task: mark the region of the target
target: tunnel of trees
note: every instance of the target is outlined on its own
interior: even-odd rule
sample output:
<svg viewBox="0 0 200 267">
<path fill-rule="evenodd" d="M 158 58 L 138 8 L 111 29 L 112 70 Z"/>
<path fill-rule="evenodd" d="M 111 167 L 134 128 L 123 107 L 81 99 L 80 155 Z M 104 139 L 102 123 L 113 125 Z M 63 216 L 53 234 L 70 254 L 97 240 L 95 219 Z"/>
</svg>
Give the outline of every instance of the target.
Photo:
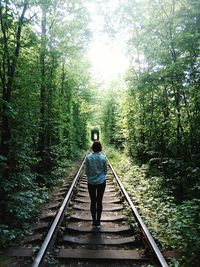
<svg viewBox="0 0 200 267">
<path fill-rule="evenodd" d="M 189 258 L 183 256 L 184 266 L 199 266 L 200 228 L 200 13 L 200 2 L 191 0 L 144 0 L 120 1 L 116 8 L 108 12 L 106 3 L 113 1 L 49 0 L 0 0 L 0 123 L 1 127 L 0 142 L 0 233 L 1 237 L 0 246 L 4 247 L 23 234 L 33 217 L 37 215 L 38 208 L 47 200 L 49 192 L 60 183 L 68 169 L 84 154 L 90 143 L 90 125 L 99 125 L 106 152 L 113 162 L 122 162 L 117 172 L 122 173 L 130 194 L 135 195 L 150 229 L 162 246 L 179 251 L 185 255 L 190 252 Z M 89 61 L 85 55 L 92 35 L 90 27 L 90 13 L 87 8 L 87 2 L 92 2 L 99 7 L 99 11 L 104 18 L 108 35 L 117 36 L 119 29 L 127 29 L 127 53 L 130 60 L 129 68 L 123 77 L 123 81 L 113 81 L 106 90 L 92 78 Z"/>
</svg>

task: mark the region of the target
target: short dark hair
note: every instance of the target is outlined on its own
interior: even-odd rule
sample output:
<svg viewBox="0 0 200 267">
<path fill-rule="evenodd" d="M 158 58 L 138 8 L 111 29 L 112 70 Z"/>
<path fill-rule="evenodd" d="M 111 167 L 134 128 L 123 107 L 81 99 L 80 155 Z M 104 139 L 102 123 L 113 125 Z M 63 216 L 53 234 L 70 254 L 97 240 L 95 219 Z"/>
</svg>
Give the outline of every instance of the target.
<svg viewBox="0 0 200 267">
<path fill-rule="evenodd" d="M 98 152 L 102 151 L 102 146 L 100 142 L 101 141 L 95 141 L 92 146 L 92 149 L 94 152 Z"/>
</svg>

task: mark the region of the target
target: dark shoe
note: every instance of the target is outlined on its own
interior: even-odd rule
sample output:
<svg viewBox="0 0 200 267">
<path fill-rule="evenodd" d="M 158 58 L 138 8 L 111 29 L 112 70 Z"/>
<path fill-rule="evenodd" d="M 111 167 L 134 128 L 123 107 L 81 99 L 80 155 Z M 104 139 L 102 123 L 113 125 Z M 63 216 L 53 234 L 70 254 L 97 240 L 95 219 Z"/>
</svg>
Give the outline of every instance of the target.
<svg viewBox="0 0 200 267">
<path fill-rule="evenodd" d="M 93 221 L 92 226 L 95 227 L 97 226 L 97 222 L 95 221 Z"/>
<path fill-rule="evenodd" d="M 99 220 L 97 223 L 96 221 L 96 227 L 99 229 L 101 227 L 100 222 Z"/>
</svg>

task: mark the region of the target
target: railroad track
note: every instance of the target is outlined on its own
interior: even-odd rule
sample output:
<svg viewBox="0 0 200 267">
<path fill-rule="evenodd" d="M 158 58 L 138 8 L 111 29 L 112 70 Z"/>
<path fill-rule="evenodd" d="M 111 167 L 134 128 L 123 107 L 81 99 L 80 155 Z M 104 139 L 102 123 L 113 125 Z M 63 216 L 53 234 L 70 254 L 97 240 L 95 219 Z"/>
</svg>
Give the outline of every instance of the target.
<svg viewBox="0 0 200 267">
<path fill-rule="evenodd" d="M 167 267 L 168 265 L 148 230 L 114 170 L 109 163 L 108 173 L 106 179 L 106 188 L 103 199 L 103 210 L 101 220 L 101 229 L 92 228 L 92 220 L 90 212 L 90 201 L 87 186 L 87 179 L 84 173 L 84 159 L 74 179 L 70 182 L 62 187 L 55 195 L 54 203 L 50 203 L 48 212 L 40 216 L 40 222 L 36 224 L 34 234 L 27 238 L 27 246 L 21 248 L 13 249 L 8 252 L 9 256 L 25 257 L 29 258 L 27 266 L 30 266 L 30 257 L 32 260 L 32 267 L 43 266 L 52 266 L 48 262 L 49 257 L 55 259 L 54 266 L 89 266 L 93 267 L 104 266 L 120 266 L 139 266 L 144 267 L 150 265 Z M 33 247 L 38 245 L 40 239 L 39 252 L 35 255 Z M 48 222 L 49 218 L 52 218 L 52 223 Z"/>
</svg>

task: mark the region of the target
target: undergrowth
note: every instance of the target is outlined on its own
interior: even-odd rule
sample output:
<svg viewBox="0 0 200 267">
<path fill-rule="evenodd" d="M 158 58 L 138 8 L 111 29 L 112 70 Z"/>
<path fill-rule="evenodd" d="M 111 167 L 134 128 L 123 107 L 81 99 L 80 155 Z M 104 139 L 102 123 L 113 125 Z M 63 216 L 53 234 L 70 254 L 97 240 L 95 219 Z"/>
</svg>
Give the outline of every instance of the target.
<svg viewBox="0 0 200 267">
<path fill-rule="evenodd" d="M 196 198 L 186 200 L 181 203 L 177 204 L 173 197 L 163 188 L 163 180 L 166 178 L 161 175 L 152 175 L 149 171 L 148 164 L 140 166 L 131 161 L 131 159 L 123 153 L 111 148 L 106 148 L 107 155 L 123 183 L 123 184 L 131 197 L 134 203 L 138 206 L 141 217 L 142 217 L 155 239 L 159 241 L 161 249 L 166 250 L 177 250 L 182 256 L 179 263 L 175 260 L 173 266 L 186 266 L 184 267 L 200 266 L 199 258 L 200 238 L 200 225 L 199 214 L 200 200 Z"/>
<path fill-rule="evenodd" d="M 18 240 L 23 240 L 23 237 L 27 235 L 30 231 L 30 224 L 37 219 L 38 214 L 43 203 L 45 203 L 49 198 L 49 194 L 54 190 L 55 186 L 58 186 L 62 184 L 66 175 L 77 162 L 77 160 L 81 158 L 83 151 L 79 151 L 73 161 L 72 159 L 63 159 L 55 163 L 55 168 L 53 169 L 48 177 L 48 183 L 44 183 L 42 187 L 37 184 L 36 177 L 36 173 L 33 172 L 27 167 L 14 174 L 15 178 L 3 184 L 4 188 L 9 192 L 8 197 L 5 201 L 7 201 L 6 219 L 0 221 L 0 249 L 2 250 L 10 246 L 14 246 L 19 245 L 20 241 Z M 3 211 L 0 211 L 0 215 L 5 217 Z"/>
</svg>

